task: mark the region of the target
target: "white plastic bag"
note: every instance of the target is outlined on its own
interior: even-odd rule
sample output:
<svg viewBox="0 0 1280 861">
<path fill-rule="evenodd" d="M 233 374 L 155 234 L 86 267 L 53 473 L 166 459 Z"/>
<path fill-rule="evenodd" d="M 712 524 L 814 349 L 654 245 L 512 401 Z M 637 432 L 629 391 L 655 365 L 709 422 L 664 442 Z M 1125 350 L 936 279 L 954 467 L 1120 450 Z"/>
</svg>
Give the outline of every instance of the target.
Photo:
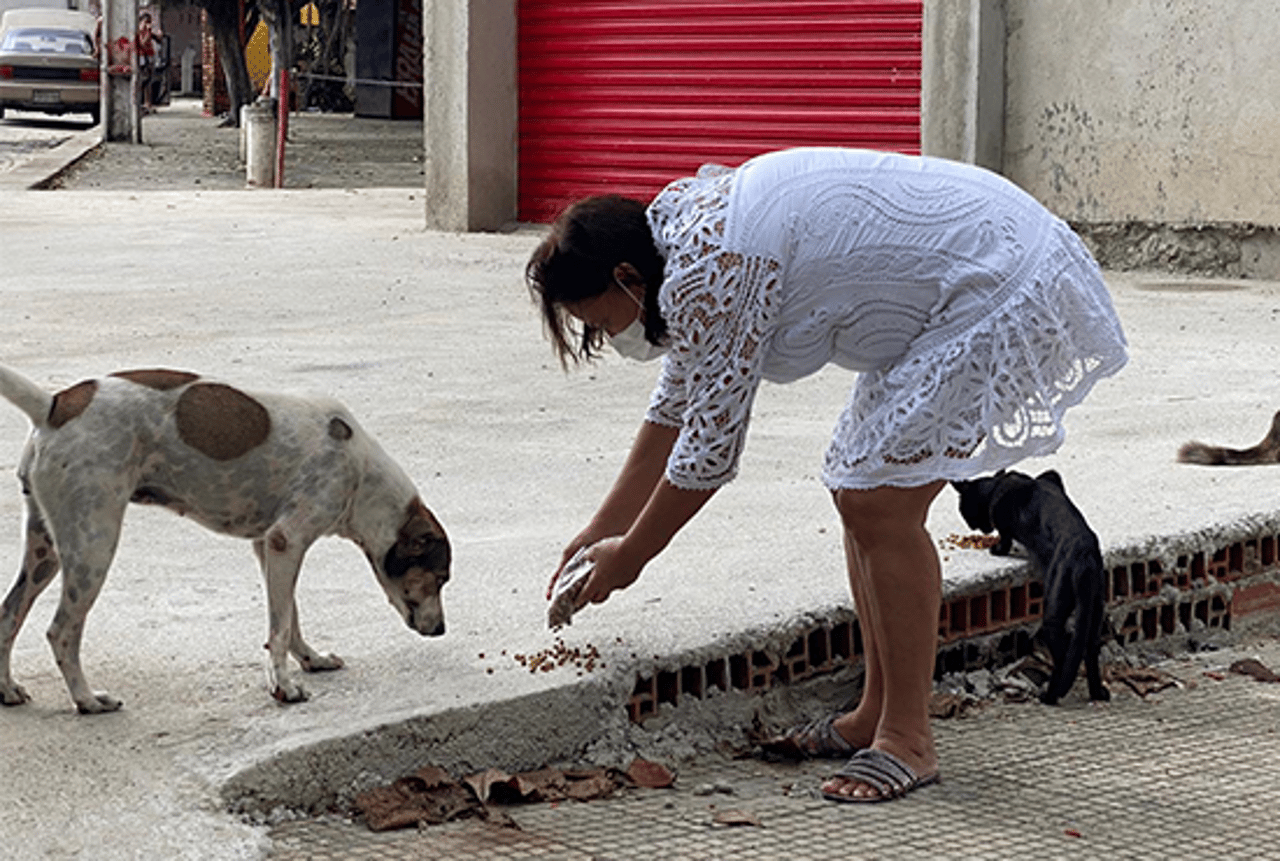
<svg viewBox="0 0 1280 861">
<path fill-rule="evenodd" d="M 584 547 L 579 549 L 569 561 L 553 587 L 548 614 L 548 627 L 553 629 L 570 624 L 578 598 L 586 581 L 594 570 L 594 561 L 587 559 L 586 555 L 590 547 Z"/>
</svg>

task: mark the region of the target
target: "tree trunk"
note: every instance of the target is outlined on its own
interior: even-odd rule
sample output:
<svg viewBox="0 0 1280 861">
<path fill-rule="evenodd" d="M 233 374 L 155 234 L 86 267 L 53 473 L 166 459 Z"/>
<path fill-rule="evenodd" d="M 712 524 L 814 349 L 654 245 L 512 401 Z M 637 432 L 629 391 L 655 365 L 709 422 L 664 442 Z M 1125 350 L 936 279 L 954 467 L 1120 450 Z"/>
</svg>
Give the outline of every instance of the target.
<svg viewBox="0 0 1280 861">
<path fill-rule="evenodd" d="M 247 70 L 243 45 L 241 39 L 241 4 L 236 0 L 200 0 L 199 6 L 207 12 L 215 43 L 224 72 L 230 103 L 230 125 L 239 126 L 240 107 L 252 101 L 252 86 Z"/>
<path fill-rule="evenodd" d="M 279 99 L 282 109 L 288 109 L 288 94 L 279 93 L 278 88 L 281 69 L 292 70 L 294 38 L 293 27 L 294 14 L 289 0 L 257 0 L 257 6 L 271 33 L 270 43 L 272 67 L 269 91 Z"/>
</svg>

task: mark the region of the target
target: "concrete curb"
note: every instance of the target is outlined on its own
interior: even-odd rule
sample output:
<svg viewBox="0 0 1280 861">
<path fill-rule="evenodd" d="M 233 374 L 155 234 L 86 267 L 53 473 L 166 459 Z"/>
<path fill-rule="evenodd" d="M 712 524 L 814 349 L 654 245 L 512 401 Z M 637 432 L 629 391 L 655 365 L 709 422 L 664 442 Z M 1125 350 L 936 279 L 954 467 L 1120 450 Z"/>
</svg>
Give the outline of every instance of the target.
<svg viewBox="0 0 1280 861">
<path fill-rule="evenodd" d="M 256 818 L 287 810 L 314 813 L 345 808 L 357 792 L 412 772 L 429 763 L 460 775 L 477 772 L 498 762 L 513 770 L 587 762 L 625 768 L 631 757 L 681 759 L 744 743 L 753 725 L 786 725 L 806 715 L 824 713 L 855 696 L 861 679 L 860 647 L 854 645 L 849 658 L 831 659 L 819 665 L 811 651 L 815 636 L 856 622 L 850 607 L 833 607 L 638 662 L 627 671 L 492 703 L 350 727 L 344 735 L 292 740 L 287 748 L 261 752 L 261 759 L 228 776 L 219 789 L 230 811 Z M 1114 632 L 1107 642 L 1184 652 L 1192 638 L 1273 631 L 1277 623 L 1275 585 L 1280 579 L 1280 516 L 1247 517 L 1238 522 L 1103 550 L 1108 570 L 1108 612 Z M 977 577 L 945 581 L 939 632 L 938 674 L 1004 666 L 1029 653 L 1030 637 L 1039 625 L 1038 578 L 1028 561 L 1002 559 Z M 756 679 L 710 685 L 702 668 L 738 659 Z M 1009 595 L 1030 589 L 1033 598 L 1021 612 L 991 613 L 1001 600 L 1009 608 Z M 552 732 L 526 733 L 529 714 L 556 714 Z M 1251 599 L 1237 611 L 1232 599 L 1251 595 L 1261 587 L 1269 598 L 1261 603 Z"/>
<path fill-rule="evenodd" d="M 11 170 L 0 173 L 0 192 L 31 190 L 41 189 L 57 176 L 103 143 L 103 125 L 97 125 L 74 135 L 57 146 L 39 153 Z"/>
</svg>

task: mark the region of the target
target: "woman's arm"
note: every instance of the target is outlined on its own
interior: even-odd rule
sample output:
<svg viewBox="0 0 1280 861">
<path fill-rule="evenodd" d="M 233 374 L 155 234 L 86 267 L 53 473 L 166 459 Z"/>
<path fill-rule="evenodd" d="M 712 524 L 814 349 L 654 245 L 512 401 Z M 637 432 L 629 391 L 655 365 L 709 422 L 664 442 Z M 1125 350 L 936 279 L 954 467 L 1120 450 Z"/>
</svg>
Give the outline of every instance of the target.
<svg viewBox="0 0 1280 861">
<path fill-rule="evenodd" d="M 715 489 L 691 490 L 677 488 L 664 478 L 660 480 L 640 515 L 625 535 L 601 540 L 588 553 L 596 567 L 584 585 L 576 603 L 580 607 L 588 603 L 603 603 L 613 591 L 630 586 L 638 577 L 645 564 L 662 551 L 679 531 L 715 493 Z"/>
<path fill-rule="evenodd" d="M 617 479 L 595 515 L 590 526 L 602 537 L 620 535 L 630 530 L 649 502 L 665 470 L 667 461 L 680 429 L 645 421 L 639 430 Z"/>
<path fill-rule="evenodd" d="M 630 530 L 649 500 L 664 472 L 667 459 L 680 430 L 645 420 L 636 436 L 626 460 L 613 485 L 590 522 L 565 548 L 558 567 L 548 586 L 548 598 L 567 561 L 581 548 L 609 537 L 624 535 Z"/>
</svg>

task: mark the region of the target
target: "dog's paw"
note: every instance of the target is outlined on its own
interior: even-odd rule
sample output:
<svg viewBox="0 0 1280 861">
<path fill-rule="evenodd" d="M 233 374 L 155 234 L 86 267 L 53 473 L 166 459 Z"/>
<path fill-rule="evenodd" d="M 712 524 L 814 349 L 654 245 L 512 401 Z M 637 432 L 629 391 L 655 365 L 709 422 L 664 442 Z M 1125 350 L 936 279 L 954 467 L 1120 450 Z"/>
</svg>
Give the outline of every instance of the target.
<svg viewBox="0 0 1280 861">
<path fill-rule="evenodd" d="M 304 702 L 308 700 L 309 696 L 305 690 L 300 686 L 287 680 L 278 683 L 272 691 L 272 695 L 274 699 L 283 704 Z"/>
<path fill-rule="evenodd" d="M 84 715 L 109 713 L 119 710 L 123 704 L 121 700 L 104 693 L 94 693 L 90 699 L 75 702 L 79 713 Z"/>
<path fill-rule="evenodd" d="M 330 653 L 321 654 L 317 653 L 310 656 L 299 659 L 300 665 L 305 672 L 317 672 L 337 670 L 344 667 L 344 661 L 339 657 Z"/>
<path fill-rule="evenodd" d="M 24 704 L 30 701 L 30 696 L 21 685 L 14 683 L 10 683 L 0 687 L 0 704 L 7 706 L 15 706 Z"/>
</svg>

